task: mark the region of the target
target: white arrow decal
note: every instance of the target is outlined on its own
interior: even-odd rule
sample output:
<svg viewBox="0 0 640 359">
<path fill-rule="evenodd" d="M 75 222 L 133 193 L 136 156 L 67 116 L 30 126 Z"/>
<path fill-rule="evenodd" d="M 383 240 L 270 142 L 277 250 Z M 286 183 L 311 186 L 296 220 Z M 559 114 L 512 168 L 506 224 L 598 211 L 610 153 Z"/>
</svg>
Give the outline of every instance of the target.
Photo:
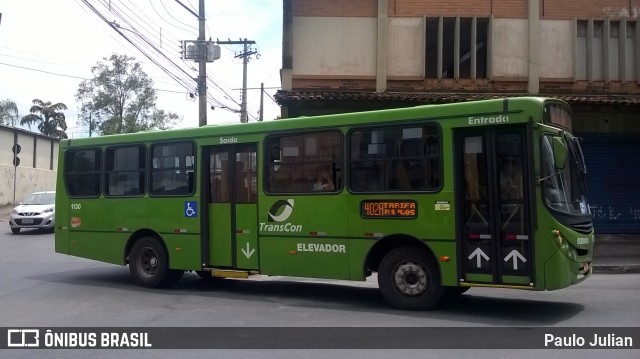
<svg viewBox="0 0 640 359">
<path fill-rule="evenodd" d="M 478 247 L 474 250 L 468 258 L 468 259 L 472 259 L 475 255 L 477 263 L 477 268 L 480 268 L 481 266 L 481 258 L 483 258 L 488 261 L 489 259 L 489 257 Z"/>
<path fill-rule="evenodd" d="M 523 263 L 528 261 L 518 252 L 518 251 L 514 249 L 504 258 L 504 261 L 507 262 L 511 259 L 513 258 L 513 268 L 514 270 L 518 270 L 518 259 L 519 259 L 523 261 Z"/>
<path fill-rule="evenodd" d="M 249 259 L 255 251 L 255 249 L 250 249 L 250 246 L 248 242 L 247 241 L 246 247 L 246 251 L 243 247 L 241 250 L 244 255 Z"/>
</svg>

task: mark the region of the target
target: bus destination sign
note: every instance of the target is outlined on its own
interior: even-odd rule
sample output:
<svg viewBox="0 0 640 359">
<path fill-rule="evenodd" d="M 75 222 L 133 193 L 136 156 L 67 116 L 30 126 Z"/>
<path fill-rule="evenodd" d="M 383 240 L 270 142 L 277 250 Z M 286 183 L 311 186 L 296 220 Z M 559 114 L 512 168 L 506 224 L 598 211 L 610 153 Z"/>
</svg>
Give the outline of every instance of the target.
<svg viewBox="0 0 640 359">
<path fill-rule="evenodd" d="M 412 219 L 417 217 L 417 203 L 413 200 L 366 200 L 361 202 L 361 216 L 364 218 L 407 218 Z"/>
</svg>

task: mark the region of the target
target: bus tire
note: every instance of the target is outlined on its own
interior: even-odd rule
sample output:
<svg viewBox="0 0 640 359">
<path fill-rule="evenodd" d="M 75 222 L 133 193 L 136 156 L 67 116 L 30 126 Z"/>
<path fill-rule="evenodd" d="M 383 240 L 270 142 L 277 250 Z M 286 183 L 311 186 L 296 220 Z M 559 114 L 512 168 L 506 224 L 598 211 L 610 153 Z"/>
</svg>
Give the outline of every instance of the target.
<svg viewBox="0 0 640 359">
<path fill-rule="evenodd" d="M 174 270 L 169 268 L 168 256 L 164 248 L 158 239 L 153 237 L 143 237 L 136 242 L 131 249 L 129 255 L 129 267 L 131 275 L 135 283 L 141 286 L 151 288 L 156 288 L 168 286 L 175 283 L 180 280 L 184 273 L 184 270 Z"/>
<path fill-rule="evenodd" d="M 435 307 L 443 296 L 444 289 L 441 285 L 440 274 L 437 264 L 431 255 L 424 250 L 413 247 L 404 246 L 396 248 L 385 255 L 380 264 L 378 274 L 378 285 L 383 296 L 394 308 L 409 310 L 426 310 Z"/>
</svg>

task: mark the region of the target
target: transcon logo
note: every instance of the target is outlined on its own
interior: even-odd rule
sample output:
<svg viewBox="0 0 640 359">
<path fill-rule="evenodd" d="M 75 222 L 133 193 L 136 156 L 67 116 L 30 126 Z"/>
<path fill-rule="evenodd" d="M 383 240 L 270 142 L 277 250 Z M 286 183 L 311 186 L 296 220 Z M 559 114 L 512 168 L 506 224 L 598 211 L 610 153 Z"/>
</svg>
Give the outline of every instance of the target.
<svg viewBox="0 0 640 359">
<path fill-rule="evenodd" d="M 496 116 L 491 116 L 469 117 L 468 120 L 468 124 L 471 125 L 498 124 L 496 123 L 508 123 L 510 118 L 506 115 L 498 115 Z"/>
<path fill-rule="evenodd" d="M 291 214 L 292 214 L 294 205 L 294 199 L 290 199 L 286 200 L 279 200 L 274 203 L 269 210 L 268 219 L 269 222 L 282 222 L 288 219 Z"/>
<path fill-rule="evenodd" d="M 268 222 L 284 222 L 291 216 L 294 206 L 294 199 L 289 199 L 285 200 L 279 200 L 274 203 L 269 210 L 268 217 Z M 302 232 L 302 225 L 298 225 L 290 223 L 282 224 L 260 223 L 260 231 L 275 232 Z"/>
<path fill-rule="evenodd" d="M 298 232 L 302 232 L 302 225 L 297 225 L 289 223 L 283 224 L 274 224 L 260 223 L 260 231 L 263 232 L 263 231 L 270 232 L 292 232 L 296 233 Z"/>
</svg>

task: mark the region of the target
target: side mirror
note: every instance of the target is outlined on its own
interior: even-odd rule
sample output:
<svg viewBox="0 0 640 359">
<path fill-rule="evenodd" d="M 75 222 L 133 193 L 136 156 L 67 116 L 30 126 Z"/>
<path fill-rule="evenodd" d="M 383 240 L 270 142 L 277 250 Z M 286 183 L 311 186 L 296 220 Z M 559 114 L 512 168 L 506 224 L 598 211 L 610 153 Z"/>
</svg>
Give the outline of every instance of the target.
<svg viewBox="0 0 640 359">
<path fill-rule="evenodd" d="M 558 169 L 564 169 L 566 164 L 567 156 L 567 148 L 562 138 L 558 137 L 553 137 L 553 150 L 555 167 Z"/>
</svg>

